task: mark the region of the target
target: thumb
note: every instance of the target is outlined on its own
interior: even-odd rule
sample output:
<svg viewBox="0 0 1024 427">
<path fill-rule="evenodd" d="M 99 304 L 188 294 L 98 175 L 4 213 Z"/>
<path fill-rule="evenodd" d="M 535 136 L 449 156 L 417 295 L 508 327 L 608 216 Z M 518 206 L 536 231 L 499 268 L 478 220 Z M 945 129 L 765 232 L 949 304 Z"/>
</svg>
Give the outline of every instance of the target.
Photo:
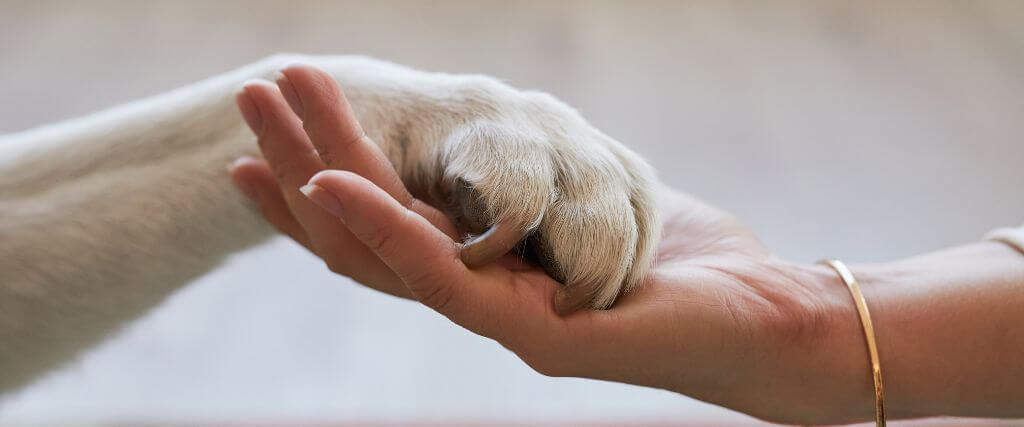
<svg viewBox="0 0 1024 427">
<path fill-rule="evenodd" d="M 420 215 L 400 203 L 373 183 L 359 175 L 348 171 L 326 170 L 315 175 L 301 190 L 311 200 L 341 219 L 354 236 L 378 256 L 405 284 L 416 298 L 426 305 L 461 324 L 462 307 L 471 307 L 465 299 L 467 294 L 464 290 L 468 285 L 468 270 L 460 260 L 458 244 Z"/>
<path fill-rule="evenodd" d="M 518 354 L 554 354 L 567 342 L 567 327 L 551 327 L 561 320 L 552 312 L 551 295 L 558 284 L 542 273 L 536 273 L 535 279 L 523 278 L 516 280 L 510 275 L 494 275 L 503 268 L 494 265 L 471 271 L 460 259 L 460 246 L 419 214 L 398 202 L 386 192 L 361 176 L 348 171 L 328 170 L 317 173 L 301 191 L 312 201 L 340 218 L 352 234 L 380 258 L 405 284 L 412 295 L 424 304 L 473 332 L 496 340 Z"/>
</svg>

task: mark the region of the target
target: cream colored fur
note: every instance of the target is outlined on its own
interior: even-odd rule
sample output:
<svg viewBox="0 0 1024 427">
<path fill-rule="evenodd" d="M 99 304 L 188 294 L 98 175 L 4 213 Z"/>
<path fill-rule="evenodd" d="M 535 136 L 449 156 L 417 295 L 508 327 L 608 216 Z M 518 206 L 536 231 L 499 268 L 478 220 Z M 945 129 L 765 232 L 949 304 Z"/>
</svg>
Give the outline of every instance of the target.
<svg viewBox="0 0 1024 427">
<path fill-rule="evenodd" d="M 637 284 L 651 263 L 660 230 L 649 192 L 654 178 L 644 160 L 591 126 L 572 109 L 544 93 L 517 90 L 488 77 L 427 73 L 368 58 L 281 55 L 193 85 L 76 120 L 0 137 L 0 392 L 13 389 L 68 360 L 160 302 L 174 290 L 215 267 L 225 256 L 266 239 L 272 231 L 232 185 L 225 167 L 239 156 L 257 154 L 254 139 L 235 108 L 232 93 L 247 79 L 269 76 L 289 62 L 311 63 L 330 71 L 340 82 L 368 134 L 383 148 L 407 184 L 440 198 L 450 197 L 459 185 L 471 184 L 490 221 L 510 221 L 534 233 L 549 256 L 549 270 L 570 287 L 586 290 L 592 308 L 607 308 L 620 293 Z"/>
</svg>

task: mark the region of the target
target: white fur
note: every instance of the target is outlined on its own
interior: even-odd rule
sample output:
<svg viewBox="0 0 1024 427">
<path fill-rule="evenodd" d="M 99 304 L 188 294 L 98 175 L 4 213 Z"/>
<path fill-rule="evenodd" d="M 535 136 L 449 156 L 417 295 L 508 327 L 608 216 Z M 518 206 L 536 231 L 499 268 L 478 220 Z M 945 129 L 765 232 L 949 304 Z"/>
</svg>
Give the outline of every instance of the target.
<svg viewBox="0 0 1024 427">
<path fill-rule="evenodd" d="M 248 78 L 267 77 L 291 61 L 309 62 L 328 70 L 339 80 L 365 129 L 387 154 L 407 184 L 438 194 L 450 194 L 460 178 L 474 186 L 493 221 L 509 220 L 541 235 L 566 283 L 586 291 L 594 308 L 608 307 L 620 293 L 639 282 L 651 262 L 659 231 L 649 192 L 654 176 L 642 159 L 586 123 L 576 112 L 546 94 L 516 90 L 488 77 L 428 73 L 362 57 L 312 57 L 291 55 L 274 57 L 191 86 L 83 118 L 0 138 L 0 391 L 9 390 L 66 361 L 158 303 L 177 288 L 215 267 L 227 255 L 270 237 L 271 230 L 231 184 L 225 166 L 242 155 L 256 154 L 255 144 L 234 105 L 232 93 Z"/>
</svg>

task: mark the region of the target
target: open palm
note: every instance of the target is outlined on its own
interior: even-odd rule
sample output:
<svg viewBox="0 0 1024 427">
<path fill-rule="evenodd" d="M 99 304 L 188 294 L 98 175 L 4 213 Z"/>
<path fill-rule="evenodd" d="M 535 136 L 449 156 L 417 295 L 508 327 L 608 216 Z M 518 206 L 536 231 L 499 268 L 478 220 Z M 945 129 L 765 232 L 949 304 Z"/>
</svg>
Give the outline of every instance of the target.
<svg viewBox="0 0 1024 427">
<path fill-rule="evenodd" d="M 495 339 L 539 372 L 549 375 L 589 377 L 668 389 L 780 422 L 793 413 L 837 419 L 827 403 L 835 401 L 839 383 L 851 381 L 830 375 L 836 364 L 818 350 L 829 337 L 824 316 L 847 315 L 843 290 L 824 268 L 789 263 L 772 256 L 736 218 L 684 194 L 662 187 L 657 196 L 664 231 L 655 265 L 640 289 L 624 296 L 610 310 L 577 312 L 563 318 L 553 309 L 560 285 L 538 268 L 509 255 L 492 264 L 472 270 L 461 262 L 456 230 L 442 213 L 410 195 L 378 148 L 366 138 L 332 78 L 312 68 L 299 66 L 284 70 L 293 97 L 298 95 L 304 108 L 292 109 L 278 88 L 266 83 L 249 84 L 239 96 L 239 107 L 258 136 L 265 160 L 248 159 L 235 164 L 235 179 L 275 226 L 324 259 L 330 269 L 386 293 L 415 298 L 475 333 Z M 333 164 L 323 161 L 316 153 L 332 152 Z"/>
</svg>

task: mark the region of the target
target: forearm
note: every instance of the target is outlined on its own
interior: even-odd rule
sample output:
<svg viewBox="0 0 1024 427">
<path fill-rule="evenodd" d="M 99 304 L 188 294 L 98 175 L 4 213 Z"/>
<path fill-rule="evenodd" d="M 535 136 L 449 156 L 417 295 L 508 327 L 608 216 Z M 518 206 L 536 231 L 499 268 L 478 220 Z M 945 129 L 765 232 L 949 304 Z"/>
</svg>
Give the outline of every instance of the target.
<svg viewBox="0 0 1024 427">
<path fill-rule="evenodd" d="M 980 242 L 885 264 L 854 266 L 852 270 L 860 283 L 874 322 L 885 385 L 887 412 L 893 418 L 942 415 L 963 416 L 1009 417 L 1024 415 L 1020 402 L 1024 401 L 1024 276 L 1024 256 L 1006 245 L 994 242 Z M 854 373 L 846 379 L 856 387 L 850 390 L 851 410 L 864 420 L 872 416 L 872 382 L 864 339 L 853 304 L 851 299 L 832 334 L 837 340 L 833 354 L 845 357 L 837 374 Z"/>
</svg>

